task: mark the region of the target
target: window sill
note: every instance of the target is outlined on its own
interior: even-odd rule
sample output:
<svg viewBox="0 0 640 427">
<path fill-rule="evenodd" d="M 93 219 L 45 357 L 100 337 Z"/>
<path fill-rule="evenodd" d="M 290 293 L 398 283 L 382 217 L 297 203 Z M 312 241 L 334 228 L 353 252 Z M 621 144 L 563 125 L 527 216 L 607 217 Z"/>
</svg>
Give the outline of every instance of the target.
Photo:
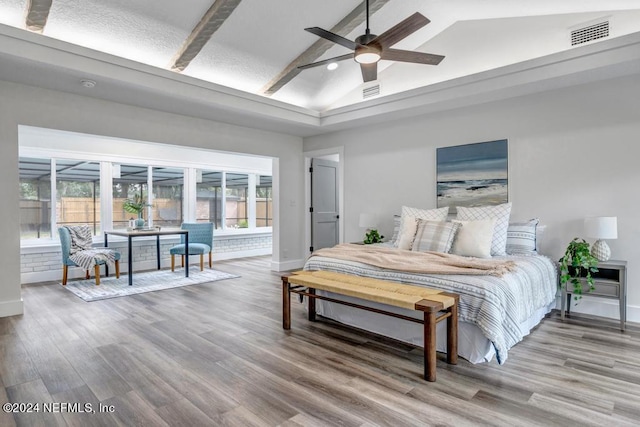
<svg viewBox="0 0 640 427">
<path fill-rule="evenodd" d="M 35 240 L 36 239 L 25 242 L 21 242 L 21 246 L 20 250 L 21 254 L 40 253 L 55 252 L 60 251 L 60 242 L 56 239 L 45 239 Z M 272 234 L 272 228 L 270 227 L 251 229 L 214 230 L 214 242 L 216 238 L 223 239 L 237 239 L 255 236 L 263 236 Z M 93 236 L 93 243 L 95 247 L 102 247 L 104 243 L 104 235 Z M 118 236 L 109 236 L 109 243 L 127 242 L 126 238 Z M 168 236 L 161 236 L 161 241 L 179 241 L 179 235 L 170 235 Z M 156 237 L 152 236 L 146 237 L 133 238 L 133 242 L 146 241 L 156 241 Z"/>
</svg>

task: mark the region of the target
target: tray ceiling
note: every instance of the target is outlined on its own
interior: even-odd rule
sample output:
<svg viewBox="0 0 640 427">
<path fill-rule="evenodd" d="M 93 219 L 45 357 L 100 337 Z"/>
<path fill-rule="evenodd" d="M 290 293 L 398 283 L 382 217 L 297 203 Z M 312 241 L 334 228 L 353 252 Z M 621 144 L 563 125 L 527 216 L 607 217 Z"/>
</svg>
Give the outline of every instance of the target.
<svg viewBox="0 0 640 427">
<path fill-rule="evenodd" d="M 296 0 L 192 0 L 185 2 L 161 0 L 0 0 L 0 23 L 155 67 L 318 112 L 325 112 L 362 102 L 362 90 L 372 83 L 363 84 L 358 64 L 348 60 L 342 61 L 334 72 L 322 67 L 300 71 L 295 66 L 348 53 L 344 47 L 324 43 L 317 37 L 304 31 L 305 27 L 317 26 L 330 30 L 347 18 L 348 23 L 340 28 L 344 37 L 354 39 L 364 32 L 364 8 L 361 0 L 300 1 Z M 377 82 L 383 97 L 572 49 L 570 38 L 570 30 L 600 20 L 610 21 L 610 39 L 640 31 L 640 3 L 636 0 L 574 0 L 570 1 L 540 0 L 535 2 L 519 0 L 482 1 L 470 0 L 371 0 L 372 14 L 370 24 L 373 33 L 379 34 L 417 11 L 430 19 L 431 23 L 398 43 L 393 47 L 445 55 L 445 60 L 438 66 L 420 65 L 380 61 Z"/>
</svg>

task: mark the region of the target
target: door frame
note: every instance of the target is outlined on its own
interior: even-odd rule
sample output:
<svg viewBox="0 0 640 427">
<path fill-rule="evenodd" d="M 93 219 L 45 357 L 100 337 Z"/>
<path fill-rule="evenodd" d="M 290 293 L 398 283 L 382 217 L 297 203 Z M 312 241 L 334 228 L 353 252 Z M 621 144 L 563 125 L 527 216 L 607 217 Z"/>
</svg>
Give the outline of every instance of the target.
<svg viewBox="0 0 640 427">
<path fill-rule="evenodd" d="M 344 146 L 330 148 L 319 150 L 307 151 L 303 152 L 304 156 L 304 170 L 305 206 L 304 208 L 305 218 L 304 222 L 305 226 L 305 244 L 304 248 L 305 260 L 311 253 L 309 249 L 311 245 L 311 216 L 309 210 L 311 206 L 311 179 L 309 171 L 312 158 L 321 158 L 327 156 L 331 156 L 338 155 L 338 199 L 339 207 L 338 211 L 340 216 L 338 234 L 339 243 L 344 243 L 344 193 L 343 189 L 344 163 Z"/>
</svg>

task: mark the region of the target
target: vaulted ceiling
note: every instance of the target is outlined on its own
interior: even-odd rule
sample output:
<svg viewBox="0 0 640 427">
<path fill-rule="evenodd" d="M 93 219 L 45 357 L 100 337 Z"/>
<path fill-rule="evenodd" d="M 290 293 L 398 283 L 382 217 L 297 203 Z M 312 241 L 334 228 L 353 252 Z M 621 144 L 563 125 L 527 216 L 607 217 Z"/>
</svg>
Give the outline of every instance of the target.
<svg viewBox="0 0 640 427">
<path fill-rule="evenodd" d="M 430 23 L 396 44 L 394 48 L 441 54 L 446 58 L 437 66 L 380 61 L 377 81 L 363 83 L 359 65 L 350 60 L 340 61 L 338 69 L 331 71 L 324 66 L 299 71 L 300 65 L 350 53 L 347 49 L 306 32 L 304 28 L 317 26 L 334 32 L 352 40 L 365 32 L 365 8 L 362 0 L 193 0 L 187 1 L 148 0 L 0 0 L 0 23 L 165 70 L 320 113 L 363 102 L 363 89 L 380 84 L 380 97 L 389 96 L 530 60 L 576 49 L 571 43 L 570 31 L 601 22 L 608 22 L 610 35 L 586 44 L 595 44 L 640 31 L 640 3 L 636 0 L 486 0 L 370 0 L 372 33 L 380 34 L 417 11 L 430 19 Z"/>
</svg>

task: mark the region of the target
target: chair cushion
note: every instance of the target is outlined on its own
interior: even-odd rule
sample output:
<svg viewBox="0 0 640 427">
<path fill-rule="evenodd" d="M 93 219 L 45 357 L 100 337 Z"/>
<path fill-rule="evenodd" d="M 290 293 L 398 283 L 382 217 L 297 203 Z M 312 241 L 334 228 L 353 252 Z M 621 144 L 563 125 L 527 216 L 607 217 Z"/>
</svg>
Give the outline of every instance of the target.
<svg viewBox="0 0 640 427">
<path fill-rule="evenodd" d="M 208 245 L 200 243 L 189 243 L 189 255 L 198 254 L 203 254 L 211 252 L 211 247 Z M 173 246 L 170 250 L 170 254 L 174 255 L 178 254 L 183 256 L 185 253 L 185 244 L 178 244 L 180 245 Z"/>
<path fill-rule="evenodd" d="M 65 261 L 62 263 L 67 265 L 81 267 L 87 270 L 95 265 L 111 264 L 120 260 L 120 252 L 106 248 L 94 248 L 83 251 L 79 251 L 72 255 Z"/>
</svg>

